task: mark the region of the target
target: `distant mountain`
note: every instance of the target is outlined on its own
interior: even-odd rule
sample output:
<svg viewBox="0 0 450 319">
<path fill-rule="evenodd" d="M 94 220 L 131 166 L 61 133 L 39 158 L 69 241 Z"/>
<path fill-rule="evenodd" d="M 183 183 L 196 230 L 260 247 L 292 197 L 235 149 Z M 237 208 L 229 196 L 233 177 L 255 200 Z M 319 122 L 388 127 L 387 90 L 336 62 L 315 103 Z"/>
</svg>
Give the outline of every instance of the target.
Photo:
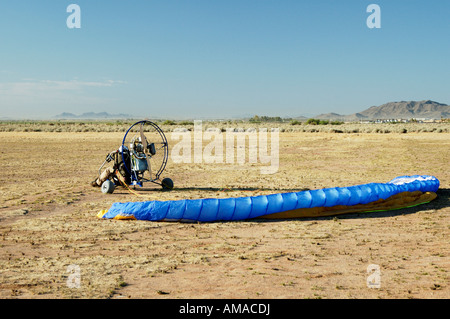
<svg viewBox="0 0 450 319">
<path fill-rule="evenodd" d="M 345 120 L 347 116 L 348 115 L 342 115 L 335 113 L 324 113 L 326 114 L 322 114 L 315 116 L 312 117 L 315 118 L 329 120 Z"/>
<path fill-rule="evenodd" d="M 68 119 L 77 118 L 77 115 L 76 115 L 72 113 L 64 112 L 60 114 L 55 116 L 55 118 L 60 119 Z"/>
<path fill-rule="evenodd" d="M 121 114 L 110 114 L 106 112 L 101 112 L 97 113 L 93 112 L 86 112 L 80 115 L 76 115 L 72 113 L 64 112 L 54 117 L 56 119 L 126 119 L 133 118 L 133 116 L 132 115 L 120 113 Z"/>
<path fill-rule="evenodd" d="M 370 119 L 377 119 L 400 118 L 404 119 L 417 118 L 439 119 L 442 117 L 446 118 L 450 116 L 450 106 L 429 100 L 424 101 L 410 101 L 392 102 L 384 104 L 378 107 L 374 106 L 360 113 Z"/>
<path fill-rule="evenodd" d="M 348 115 L 342 115 L 335 113 L 319 114 L 321 115 L 315 116 L 320 119 L 336 119 L 350 121 L 366 120 L 385 119 L 431 119 L 450 118 L 450 105 L 444 104 L 429 100 L 425 100 L 423 101 L 409 101 L 391 102 L 378 106 L 373 106 L 361 112 Z"/>
</svg>

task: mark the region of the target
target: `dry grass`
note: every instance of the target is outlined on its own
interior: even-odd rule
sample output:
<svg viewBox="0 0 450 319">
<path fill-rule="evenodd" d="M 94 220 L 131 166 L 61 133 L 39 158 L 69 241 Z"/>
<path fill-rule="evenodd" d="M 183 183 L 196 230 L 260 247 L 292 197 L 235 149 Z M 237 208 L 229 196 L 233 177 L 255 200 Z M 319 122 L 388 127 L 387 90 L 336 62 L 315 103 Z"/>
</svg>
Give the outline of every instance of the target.
<svg viewBox="0 0 450 319">
<path fill-rule="evenodd" d="M 141 198 L 120 189 L 108 196 L 89 186 L 106 154 L 119 145 L 124 131 L 114 132 L 28 132 L 18 131 L 0 133 L 2 174 L 0 188 L 0 298 L 448 298 L 450 189 L 450 174 L 448 168 L 450 153 L 450 134 L 442 131 L 401 134 L 349 133 L 344 134 L 289 132 L 280 133 L 280 169 L 275 175 L 260 175 L 260 164 L 177 164 L 170 161 L 165 175 L 174 179 L 176 188 L 170 192 L 162 192 L 159 187 L 140 190 Z M 386 182 L 398 175 L 427 174 L 438 176 L 442 184 L 438 199 L 429 204 L 397 211 L 302 220 L 253 221 L 195 224 L 131 221 L 100 220 L 95 216 L 99 210 L 109 208 L 114 201 L 242 196 L 374 182 Z M 378 264 L 381 269 L 381 289 L 369 289 L 366 285 L 368 264 Z M 69 276 L 66 268 L 72 264 L 79 265 L 81 270 L 81 288 L 69 288 L 66 283 Z"/>
<path fill-rule="evenodd" d="M 218 128 L 223 131 L 228 128 L 243 129 L 263 127 L 266 128 L 279 128 L 281 132 L 342 133 L 418 133 L 423 132 L 450 133 L 450 122 L 434 123 L 377 123 L 373 124 L 353 123 L 347 123 L 339 125 L 312 125 L 303 123 L 298 125 L 293 125 L 289 122 L 277 122 L 253 123 L 242 120 L 228 121 L 203 121 L 203 129 L 212 128 Z M 94 121 L 90 120 L 78 120 L 72 121 L 60 120 L 58 121 L 0 121 L 0 132 L 54 132 L 58 133 L 63 132 L 118 132 L 123 133 L 136 121 L 128 120 L 113 120 L 109 121 L 105 120 Z M 192 130 L 194 126 L 192 121 L 172 121 L 173 125 L 163 124 L 169 121 L 155 121 L 162 128 L 164 132 L 170 132 L 180 127 Z"/>
</svg>

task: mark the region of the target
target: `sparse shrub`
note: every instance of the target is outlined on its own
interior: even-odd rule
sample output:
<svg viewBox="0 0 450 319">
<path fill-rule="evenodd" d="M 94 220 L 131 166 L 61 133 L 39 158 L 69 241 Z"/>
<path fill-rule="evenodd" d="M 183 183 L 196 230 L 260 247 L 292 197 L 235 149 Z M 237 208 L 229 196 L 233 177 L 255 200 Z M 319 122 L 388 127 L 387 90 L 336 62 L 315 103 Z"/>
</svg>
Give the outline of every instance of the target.
<svg viewBox="0 0 450 319">
<path fill-rule="evenodd" d="M 195 124 L 191 121 L 182 121 L 177 124 L 181 125 L 193 125 Z"/>
<path fill-rule="evenodd" d="M 309 119 L 306 122 L 306 124 L 315 125 L 329 125 L 327 124 L 337 125 L 341 124 L 344 122 L 334 121 L 330 122 L 329 120 Z"/>
<path fill-rule="evenodd" d="M 308 119 L 306 122 L 306 124 L 313 125 L 318 125 L 320 122 L 320 120 L 312 118 Z"/>
</svg>

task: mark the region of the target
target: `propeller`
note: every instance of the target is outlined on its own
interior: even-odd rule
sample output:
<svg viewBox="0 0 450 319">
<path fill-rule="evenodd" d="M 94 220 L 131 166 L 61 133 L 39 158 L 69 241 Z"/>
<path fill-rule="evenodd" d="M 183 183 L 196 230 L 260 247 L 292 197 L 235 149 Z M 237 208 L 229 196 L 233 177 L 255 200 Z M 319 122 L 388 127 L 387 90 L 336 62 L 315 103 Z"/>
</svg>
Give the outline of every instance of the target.
<svg viewBox="0 0 450 319">
<path fill-rule="evenodd" d="M 150 156 L 148 153 L 148 142 L 144 134 L 143 129 L 143 123 L 141 123 L 140 126 L 140 137 L 144 148 L 144 152 L 146 156 L 146 160 L 148 165 L 148 169 L 150 176 L 151 180 L 152 178 L 151 169 Z"/>
</svg>

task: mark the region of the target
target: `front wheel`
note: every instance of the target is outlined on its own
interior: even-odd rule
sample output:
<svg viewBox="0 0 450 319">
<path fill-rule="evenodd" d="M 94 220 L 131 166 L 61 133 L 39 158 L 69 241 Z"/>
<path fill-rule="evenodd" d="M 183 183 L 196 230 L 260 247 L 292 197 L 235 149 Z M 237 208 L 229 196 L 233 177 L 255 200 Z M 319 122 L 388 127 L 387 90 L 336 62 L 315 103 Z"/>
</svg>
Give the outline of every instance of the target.
<svg viewBox="0 0 450 319">
<path fill-rule="evenodd" d="M 169 190 L 173 189 L 174 185 L 173 181 L 169 178 L 164 178 L 161 183 L 161 184 L 163 188 L 163 189 L 168 190 Z"/>
</svg>

